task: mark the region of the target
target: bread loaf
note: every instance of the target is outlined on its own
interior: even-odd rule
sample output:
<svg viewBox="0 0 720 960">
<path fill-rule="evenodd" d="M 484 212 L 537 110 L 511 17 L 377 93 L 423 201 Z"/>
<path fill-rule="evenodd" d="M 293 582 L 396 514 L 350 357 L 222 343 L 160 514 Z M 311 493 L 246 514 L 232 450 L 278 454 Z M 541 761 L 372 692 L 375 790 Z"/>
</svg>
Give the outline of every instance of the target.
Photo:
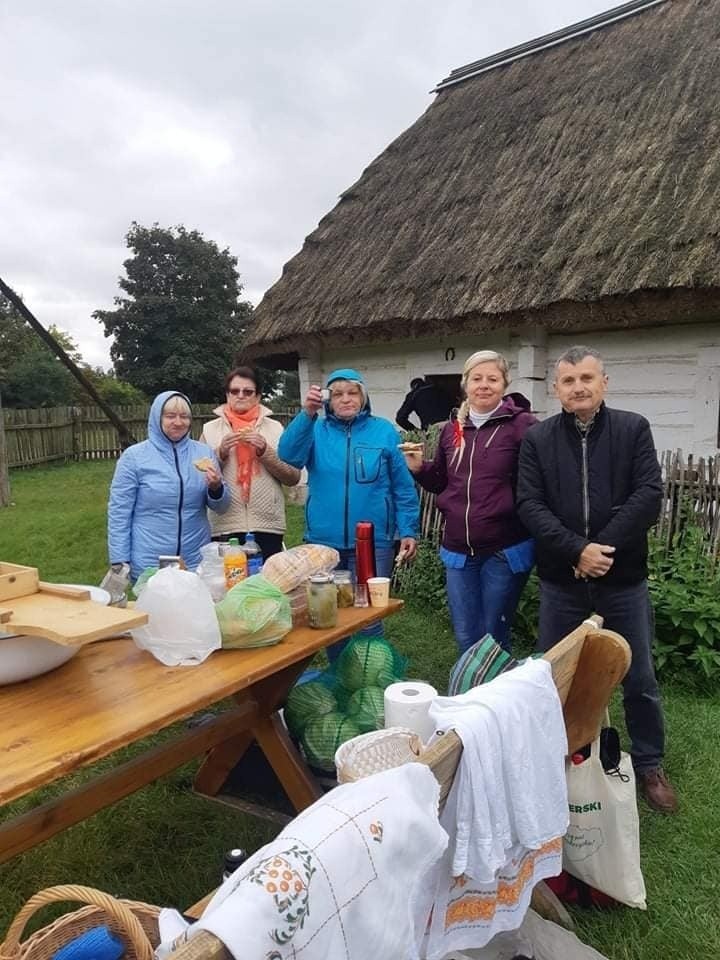
<svg viewBox="0 0 720 960">
<path fill-rule="evenodd" d="M 321 572 L 330 572 L 338 565 L 340 557 L 338 551 L 333 548 L 315 544 L 304 544 L 274 555 L 266 560 L 262 572 L 264 577 L 285 593 L 288 593 L 305 581 L 308 577 Z"/>
</svg>

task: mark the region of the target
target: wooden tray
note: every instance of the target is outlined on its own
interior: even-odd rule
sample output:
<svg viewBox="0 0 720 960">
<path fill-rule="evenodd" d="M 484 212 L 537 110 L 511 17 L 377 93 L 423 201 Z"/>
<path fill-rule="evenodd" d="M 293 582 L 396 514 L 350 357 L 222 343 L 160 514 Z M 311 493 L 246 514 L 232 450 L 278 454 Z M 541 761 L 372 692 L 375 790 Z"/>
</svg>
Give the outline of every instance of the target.
<svg viewBox="0 0 720 960">
<path fill-rule="evenodd" d="M 39 578 L 37 568 L 0 561 L 0 603 L 13 598 L 37 592 L 39 588 Z"/>
<path fill-rule="evenodd" d="M 92 601 L 89 590 L 46 583 L 38 581 L 38 592 L 3 600 L 0 609 L 0 630 L 10 633 L 44 637 L 57 643 L 74 646 L 79 646 L 120 633 L 147 623 L 149 615 L 138 611 L 108 606 Z"/>
</svg>

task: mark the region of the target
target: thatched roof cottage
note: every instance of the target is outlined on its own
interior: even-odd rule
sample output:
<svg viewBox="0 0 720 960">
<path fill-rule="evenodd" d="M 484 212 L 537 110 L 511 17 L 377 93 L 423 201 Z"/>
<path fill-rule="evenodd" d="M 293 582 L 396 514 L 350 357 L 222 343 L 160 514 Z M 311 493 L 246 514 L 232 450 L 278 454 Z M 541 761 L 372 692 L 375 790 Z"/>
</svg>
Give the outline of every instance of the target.
<svg viewBox="0 0 720 960">
<path fill-rule="evenodd" d="M 452 385 L 467 353 L 485 347 L 503 350 L 514 363 L 514 387 L 529 396 L 540 415 L 557 410 L 551 387 L 553 362 L 562 350 L 578 340 L 600 349 L 608 359 L 611 404 L 645 413 L 653 425 L 657 446 L 708 454 L 718 447 L 720 400 L 720 0 L 635 0 L 591 19 L 456 70 L 437 86 L 433 105 L 366 169 L 309 237 L 258 306 L 248 352 L 299 368 L 303 387 L 336 366 L 352 364 L 366 371 L 376 410 L 392 418 L 412 376 L 432 375 Z"/>
</svg>

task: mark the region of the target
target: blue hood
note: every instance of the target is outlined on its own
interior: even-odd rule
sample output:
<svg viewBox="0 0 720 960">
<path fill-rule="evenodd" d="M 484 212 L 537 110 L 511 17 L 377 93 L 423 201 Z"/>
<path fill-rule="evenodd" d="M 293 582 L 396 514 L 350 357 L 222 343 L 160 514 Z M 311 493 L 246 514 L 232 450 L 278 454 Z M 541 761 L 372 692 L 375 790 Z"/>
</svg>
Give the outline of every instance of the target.
<svg viewBox="0 0 720 960">
<path fill-rule="evenodd" d="M 180 448 L 188 442 L 191 432 L 191 423 L 188 427 L 188 431 L 182 439 L 174 443 L 164 434 L 161 425 L 161 416 L 164 405 L 171 397 L 178 396 L 185 400 L 191 409 L 190 400 L 178 390 L 169 390 L 159 394 L 153 399 L 148 418 L 148 438 L 155 447 L 167 450 L 173 447 Z"/>
<path fill-rule="evenodd" d="M 332 383 L 339 380 L 354 381 L 359 383 L 362 387 L 365 397 L 365 402 L 358 415 L 371 413 L 371 405 L 366 385 L 363 376 L 357 370 L 350 368 L 341 368 L 331 372 L 328 376 L 326 382 L 328 389 Z M 325 415 L 337 420 L 330 411 L 329 402 L 325 402 Z"/>
</svg>

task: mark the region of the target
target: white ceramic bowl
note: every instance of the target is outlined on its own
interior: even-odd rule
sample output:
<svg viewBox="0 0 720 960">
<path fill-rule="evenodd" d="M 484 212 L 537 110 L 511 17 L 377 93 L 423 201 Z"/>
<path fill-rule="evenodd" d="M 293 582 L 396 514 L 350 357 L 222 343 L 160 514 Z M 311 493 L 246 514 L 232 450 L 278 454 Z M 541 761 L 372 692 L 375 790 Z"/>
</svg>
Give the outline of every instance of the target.
<svg viewBox="0 0 720 960">
<path fill-rule="evenodd" d="M 38 676 L 62 665 L 74 656 L 81 648 L 56 643 L 41 637 L 0 633 L 0 685 L 10 684 Z M 94 586 L 77 585 L 90 590 L 92 600 L 107 605 L 111 600 L 109 592 Z"/>
</svg>

